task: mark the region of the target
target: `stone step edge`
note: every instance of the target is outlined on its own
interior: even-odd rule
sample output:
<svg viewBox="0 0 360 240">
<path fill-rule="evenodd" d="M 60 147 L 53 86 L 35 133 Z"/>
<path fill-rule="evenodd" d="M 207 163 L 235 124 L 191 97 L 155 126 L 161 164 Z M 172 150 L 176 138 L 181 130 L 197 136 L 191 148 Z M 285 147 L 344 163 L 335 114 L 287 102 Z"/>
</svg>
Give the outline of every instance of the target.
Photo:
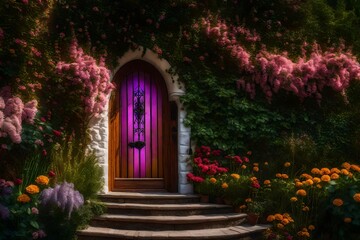
<svg viewBox="0 0 360 240">
<path fill-rule="evenodd" d="M 134 222 L 148 223 L 148 222 L 152 223 L 171 224 L 184 224 L 199 223 L 206 222 L 225 221 L 246 218 L 247 214 L 239 213 L 241 214 L 235 213 L 228 213 L 224 214 L 212 214 L 202 215 L 180 216 L 138 216 L 128 215 L 108 214 L 104 214 L 100 216 L 93 218 L 93 220 L 103 221 Z"/>
<path fill-rule="evenodd" d="M 200 197 L 201 196 L 192 194 L 190 195 L 182 194 L 162 193 L 148 193 L 128 192 L 108 192 L 110 193 L 102 194 L 97 195 L 101 198 L 113 198 L 138 199 L 187 199 L 191 198 L 195 199 L 200 198 Z"/>
<path fill-rule="evenodd" d="M 217 204 L 196 203 L 178 204 L 153 204 L 131 203 L 117 203 L 103 202 L 104 206 L 108 208 L 117 209 L 129 209 L 150 210 L 164 211 L 175 210 L 192 210 L 213 209 L 228 209 L 233 207 L 229 205 Z"/>
<path fill-rule="evenodd" d="M 153 239 L 149 237 L 172 239 L 170 238 L 183 239 L 197 239 L 201 238 L 206 239 L 216 239 L 223 238 L 224 235 L 230 238 L 236 237 L 240 237 L 261 232 L 266 230 L 270 226 L 266 225 L 257 225 L 253 226 L 247 225 L 242 225 L 238 226 L 223 228 L 192 230 L 151 231 L 128 230 L 124 230 L 108 228 L 98 227 L 90 227 L 86 229 L 78 231 L 78 235 L 85 236 L 109 237 L 126 238 L 134 238 L 139 239 L 144 238 Z"/>
</svg>

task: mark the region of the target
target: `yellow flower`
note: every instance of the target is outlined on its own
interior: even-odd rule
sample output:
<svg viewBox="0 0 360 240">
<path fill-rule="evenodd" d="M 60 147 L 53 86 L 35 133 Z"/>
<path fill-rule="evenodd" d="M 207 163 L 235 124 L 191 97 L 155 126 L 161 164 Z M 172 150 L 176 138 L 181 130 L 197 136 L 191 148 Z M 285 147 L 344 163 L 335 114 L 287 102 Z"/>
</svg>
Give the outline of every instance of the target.
<svg viewBox="0 0 360 240">
<path fill-rule="evenodd" d="M 351 166 L 348 162 L 344 162 L 341 166 L 347 170 L 350 170 Z"/>
<path fill-rule="evenodd" d="M 253 167 L 253 171 L 256 172 L 260 171 L 259 170 L 259 168 L 257 167 Z"/>
<path fill-rule="evenodd" d="M 307 195 L 307 192 L 303 189 L 299 189 L 298 191 L 297 189 L 296 195 L 298 195 L 303 196 L 303 197 Z"/>
<path fill-rule="evenodd" d="M 339 174 L 341 171 L 337 168 L 333 168 L 329 171 L 331 171 L 331 173 L 335 173 Z"/>
<path fill-rule="evenodd" d="M 275 219 L 274 215 L 270 215 L 267 217 L 267 221 L 270 222 L 274 221 Z"/>
<path fill-rule="evenodd" d="M 231 177 L 235 179 L 239 179 L 241 177 L 239 176 L 241 175 L 235 173 L 231 174 Z"/>
<path fill-rule="evenodd" d="M 284 165 L 284 167 L 290 167 L 291 165 L 291 163 L 289 162 L 285 162 Z"/>
<path fill-rule="evenodd" d="M 321 179 L 317 177 L 315 177 L 312 179 L 315 184 L 322 182 L 321 181 Z"/>
<path fill-rule="evenodd" d="M 284 225 L 280 223 L 278 223 L 277 226 L 277 228 L 282 229 L 284 228 Z"/>
<path fill-rule="evenodd" d="M 333 205 L 338 206 L 339 207 L 343 205 L 343 200 L 338 198 L 337 198 L 333 200 Z"/>
<path fill-rule="evenodd" d="M 276 214 L 274 215 L 275 219 L 280 221 L 283 220 L 284 216 L 283 218 L 283 215 L 279 214 Z"/>
<path fill-rule="evenodd" d="M 329 175 L 324 175 L 322 176 L 321 177 L 321 181 L 325 182 L 329 182 L 331 179 Z"/>
<path fill-rule="evenodd" d="M 344 220 L 345 223 L 351 223 L 352 222 L 352 218 L 348 217 L 345 217 Z"/>
<path fill-rule="evenodd" d="M 320 169 L 316 168 L 313 168 L 311 171 L 312 174 L 316 175 L 320 175 L 321 173 Z"/>
<path fill-rule="evenodd" d="M 242 165 L 241 167 L 242 169 L 246 169 L 246 165 Z"/>
<path fill-rule="evenodd" d="M 291 202 L 295 202 L 299 200 L 295 197 L 291 197 L 290 200 Z"/>
<path fill-rule="evenodd" d="M 307 206 L 306 206 L 302 208 L 302 211 L 306 212 L 309 211 L 309 207 Z"/>
<path fill-rule="evenodd" d="M 290 224 L 288 223 L 290 222 L 287 218 L 283 218 L 283 220 L 281 220 L 281 223 L 284 225 Z"/>
<path fill-rule="evenodd" d="M 31 199 L 30 198 L 27 194 L 22 194 L 18 196 L 17 201 L 23 203 L 31 202 L 30 201 Z"/>
<path fill-rule="evenodd" d="M 248 198 L 244 200 L 246 201 L 244 202 L 248 203 L 252 202 L 252 199 L 250 198 Z"/>
<path fill-rule="evenodd" d="M 286 179 L 288 179 L 289 178 L 287 174 L 281 174 L 281 178 Z"/>
<path fill-rule="evenodd" d="M 220 186 L 224 189 L 228 188 L 228 184 L 226 183 L 224 183 Z"/>
<path fill-rule="evenodd" d="M 36 185 L 30 185 L 27 187 L 26 188 L 27 193 L 32 194 L 36 194 L 40 192 L 40 190 L 38 186 Z"/>
<path fill-rule="evenodd" d="M 341 174 L 345 175 L 349 175 L 349 171 L 346 169 L 341 169 Z"/>
<path fill-rule="evenodd" d="M 47 176 L 41 175 L 37 177 L 35 181 L 37 183 L 41 185 L 48 185 L 49 181 L 49 178 Z"/>
<path fill-rule="evenodd" d="M 264 183 L 264 185 L 270 185 L 271 183 L 271 181 L 269 180 L 265 180 Z"/>
<path fill-rule="evenodd" d="M 356 202 L 360 202 L 360 193 L 355 193 L 357 194 L 354 194 L 353 198 Z"/>
<path fill-rule="evenodd" d="M 308 179 L 304 182 L 308 185 L 313 185 L 314 184 L 313 180 L 309 179 Z"/>
<path fill-rule="evenodd" d="M 310 225 L 309 224 L 308 229 L 311 231 L 315 230 L 315 226 L 314 225 Z"/>
<path fill-rule="evenodd" d="M 332 175 L 331 173 L 331 179 L 334 180 L 339 179 L 339 175 L 337 173 L 333 173 Z"/>
<path fill-rule="evenodd" d="M 321 171 L 321 175 L 329 175 L 331 172 L 329 168 L 323 168 L 319 171 Z"/>
<path fill-rule="evenodd" d="M 218 181 L 214 178 L 210 178 L 209 182 L 210 181 L 212 183 L 216 183 Z"/>
</svg>

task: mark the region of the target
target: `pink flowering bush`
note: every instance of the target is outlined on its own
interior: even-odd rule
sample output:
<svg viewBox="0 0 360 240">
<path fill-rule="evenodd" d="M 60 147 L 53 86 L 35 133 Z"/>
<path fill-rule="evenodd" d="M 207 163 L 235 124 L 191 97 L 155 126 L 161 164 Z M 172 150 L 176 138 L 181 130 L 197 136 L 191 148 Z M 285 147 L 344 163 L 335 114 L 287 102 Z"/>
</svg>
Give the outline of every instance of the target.
<svg viewBox="0 0 360 240">
<path fill-rule="evenodd" d="M 9 137 L 13 143 L 20 143 L 22 140 L 21 135 L 23 122 L 30 124 L 34 124 L 34 119 L 37 112 L 37 101 L 33 100 L 24 104 L 22 100 L 18 97 L 12 96 L 11 92 L 9 87 L 3 87 L 0 92 L 0 138 Z"/>
<path fill-rule="evenodd" d="M 360 80 L 360 64 L 351 52 L 343 52 L 341 47 L 339 50 L 333 49 L 322 51 L 319 45 L 314 44 L 308 53 L 304 52 L 303 56 L 299 58 L 295 61 L 288 57 L 287 53 L 278 54 L 269 52 L 264 49 L 255 55 L 255 54 L 245 49 L 244 45 L 259 41 L 260 37 L 256 32 L 252 33 L 247 29 L 228 24 L 223 20 L 217 20 L 214 26 L 211 17 L 201 21 L 201 25 L 207 37 L 213 40 L 218 47 L 226 52 L 228 56 L 234 60 L 239 73 L 238 87 L 244 90 L 254 99 L 257 85 L 263 91 L 269 101 L 270 101 L 274 93 L 276 93 L 281 89 L 294 94 L 302 100 L 308 97 L 315 97 L 318 101 L 322 97 L 321 92 L 325 87 L 329 87 L 337 92 L 341 92 L 348 88 L 351 80 Z"/>
<path fill-rule="evenodd" d="M 73 62 L 67 63 L 61 61 L 57 63 L 56 68 L 57 72 L 63 79 L 68 86 L 77 87 L 77 91 L 73 93 L 80 96 L 84 109 L 85 113 L 93 116 L 97 116 L 103 112 L 108 101 L 108 95 L 115 86 L 110 81 L 110 75 L 109 71 L 105 66 L 103 59 L 101 61 L 99 65 L 94 58 L 84 53 L 82 48 L 78 47 L 78 43 L 74 40 L 71 45 L 70 50 L 70 58 Z"/>
</svg>

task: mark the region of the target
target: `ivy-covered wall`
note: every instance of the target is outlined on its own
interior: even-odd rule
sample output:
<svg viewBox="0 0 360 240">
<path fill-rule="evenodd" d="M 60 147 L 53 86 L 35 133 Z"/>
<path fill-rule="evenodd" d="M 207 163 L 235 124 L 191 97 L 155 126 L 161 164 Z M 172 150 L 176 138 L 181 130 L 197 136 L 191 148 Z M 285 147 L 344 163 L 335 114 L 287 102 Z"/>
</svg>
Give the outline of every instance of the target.
<svg viewBox="0 0 360 240">
<path fill-rule="evenodd" d="M 252 150 L 255 160 L 275 160 L 292 157 L 308 162 L 358 158 L 358 132 L 359 114 L 358 83 L 360 67 L 355 57 L 360 51 L 360 5 L 358 0 L 341 1 L 325 0 L 257 0 L 237 1 L 210 0 L 198 1 L 187 0 L 157 1 L 129 0 L 120 1 L 78 0 L 41 1 L 9 0 L 0 8 L 0 68 L 1 86 L 11 85 L 14 91 L 25 98 L 38 98 L 41 117 L 55 129 L 80 136 L 85 132 L 84 117 L 79 96 L 89 94 L 73 91 L 72 85 L 54 70 L 59 61 L 70 62 L 69 48 L 75 38 L 86 53 L 104 62 L 109 69 L 114 69 L 122 55 L 129 50 L 142 46 L 146 49 L 150 49 L 169 62 L 172 67 L 171 72 L 179 76 L 179 81 L 185 84 L 186 94 L 182 99 L 187 112 L 186 124 L 192 128 L 192 139 L 200 145 L 205 144 L 232 152 Z"/>
</svg>

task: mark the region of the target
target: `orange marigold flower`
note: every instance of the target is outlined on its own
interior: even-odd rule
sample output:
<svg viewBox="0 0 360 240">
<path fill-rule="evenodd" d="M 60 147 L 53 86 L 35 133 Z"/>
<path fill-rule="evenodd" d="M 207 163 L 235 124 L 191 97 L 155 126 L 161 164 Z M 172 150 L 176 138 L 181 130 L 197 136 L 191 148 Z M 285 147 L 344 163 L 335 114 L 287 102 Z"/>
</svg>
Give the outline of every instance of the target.
<svg viewBox="0 0 360 240">
<path fill-rule="evenodd" d="M 342 199 L 338 198 L 337 198 L 333 200 L 333 205 L 338 206 L 338 207 L 342 206 L 344 202 L 343 201 Z"/>
<path fill-rule="evenodd" d="M 26 187 L 26 192 L 30 194 L 36 194 L 40 192 L 40 190 L 38 186 L 36 185 L 30 185 Z"/>
<path fill-rule="evenodd" d="M 295 197 L 291 197 L 290 200 L 291 202 L 295 202 L 299 200 Z"/>
<path fill-rule="evenodd" d="M 346 169 L 341 169 L 341 174 L 345 175 L 349 175 L 349 171 Z"/>
<path fill-rule="evenodd" d="M 303 189 L 299 189 L 298 191 L 297 189 L 296 195 L 305 196 L 307 195 L 307 192 Z"/>
<path fill-rule="evenodd" d="M 224 189 L 228 188 L 228 184 L 226 183 L 224 183 L 220 186 Z"/>
<path fill-rule="evenodd" d="M 308 229 L 311 231 L 315 230 L 315 226 L 314 225 L 310 225 L 309 224 Z"/>
<path fill-rule="evenodd" d="M 331 173 L 335 173 L 339 174 L 341 171 L 337 168 L 333 168 L 329 171 L 331 171 Z"/>
<path fill-rule="evenodd" d="M 319 184 L 317 184 L 316 187 L 320 189 L 323 187 Z"/>
<path fill-rule="evenodd" d="M 360 202 L 360 193 L 355 193 L 357 194 L 354 194 L 353 198 L 356 202 Z"/>
<path fill-rule="evenodd" d="M 324 175 L 322 176 L 321 177 L 321 181 L 325 182 L 329 182 L 331 179 L 329 175 Z"/>
<path fill-rule="evenodd" d="M 277 226 L 277 228 L 282 229 L 284 228 L 284 225 L 280 223 L 278 223 Z"/>
<path fill-rule="evenodd" d="M 351 223 L 352 222 L 352 218 L 348 217 L 345 217 L 344 220 L 345 223 Z"/>
<path fill-rule="evenodd" d="M 291 163 L 289 162 L 285 162 L 284 165 L 284 167 L 290 167 L 291 165 Z"/>
<path fill-rule="evenodd" d="M 290 222 L 287 218 L 283 218 L 283 220 L 281 220 L 281 223 L 284 225 L 286 225 L 290 223 Z"/>
<path fill-rule="evenodd" d="M 281 173 L 277 173 L 275 176 L 278 178 L 281 178 Z"/>
<path fill-rule="evenodd" d="M 242 169 L 246 169 L 246 165 L 242 165 L 241 167 Z"/>
<path fill-rule="evenodd" d="M 351 165 L 351 168 L 353 171 L 360 172 L 360 167 L 357 165 Z"/>
<path fill-rule="evenodd" d="M 270 180 L 266 180 L 265 179 L 264 184 L 267 185 L 271 184 L 271 181 Z"/>
<path fill-rule="evenodd" d="M 25 203 L 30 202 L 31 199 L 30 198 L 27 194 L 22 194 L 18 196 L 17 199 L 18 202 Z"/>
<path fill-rule="evenodd" d="M 210 180 L 208 180 L 212 183 L 216 183 L 217 182 L 216 178 L 210 178 Z"/>
<path fill-rule="evenodd" d="M 253 171 L 256 172 L 260 171 L 259 170 L 259 168 L 257 167 L 253 167 Z"/>
<path fill-rule="evenodd" d="M 331 179 L 334 180 L 339 179 L 339 175 L 337 173 L 333 173 L 332 175 L 331 173 Z"/>
<path fill-rule="evenodd" d="M 274 215 L 270 215 L 267 217 L 267 221 L 270 222 L 274 221 L 275 219 Z"/>
<path fill-rule="evenodd" d="M 315 177 L 312 179 L 315 184 L 322 182 L 321 181 L 321 179 L 317 177 Z"/>
<path fill-rule="evenodd" d="M 252 199 L 250 198 L 248 198 L 244 200 L 246 201 L 244 202 L 248 203 L 252 202 Z"/>
<path fill-rule="evenodd" d="M 296 182 L 295 184 L 296 188 L 297 186 L 298 188 L 303 186 L 303 183 L 301 182 Z"/>
<path fill-rule="evenodd" d="M 302 208 L 302 211 L 306 212 L 310 210 L 308 206 L 306 206 Z"/>
<path fill-rule="evenodd" d="M 290 177 L 286 174 L 281 174 L 281 178 L 286 179 L 288 179 Z"/>
<path fill-rule="evenodd" d="M 244 209 L 248 207 L 246 205 L 242 205 L 241 204 L 240 209 Z"/>
<path fill-rule="evenodd" d="M 283 215 L 279 214 L 276 214 L 274 215 L 275 219 L 280 221 L 283 220 L 284 216 L 283 218 Z"/>
<path fill-rule="evenodd" d="M 49 178 L 47 176 L 41 175 L 37 177 L 35 181 L 37 183 L 41 185 L 48 185 L 49 181 Z"/>
<path fill-rule="evenodd" d="M 300 175 L 300 178 L 311 179 L 312 179 L 312 176 L 308 174 L 304 173 Z"/>
<path fill-rule="evenodd" d="M 255 167 L 258 167 L 260 165 L 257 163 L 253 163 L 254 168 Z"/>
<path fill-rule="evenodd" d="M 295 180 L 294 178 L 294 182 L 299 182 L 300 180 L 296 178 Z"/>
<path fill-rule="evenodd" d="M 313 168 L 311 171 L 312 174 L 316 175 L 320 175 L 321 173 L 320 169 L 316 168 Z"/>
<path fill-rule="evenodd" d="M 331 172 L 329 168 L 323 168 L 319 171 L 321 171 L 321 175 L 329 175 Z"/>
<path fill-rule="evenodd" d="M 313 180 L 309 179 L 308 179 L 304 182 L 308 185 L 313 185 L 314 184 Z"/>
<path fill-rule="evenodd" d="M 252 181 L 256 181 L 258 179 L 255 177 L 251 177 L 250 180 Z"/>
<path fill-rule="evenodd" d="M 235 173 L 231 174 L 231 177 L 235 179 L 239 179 L 241 177 L 239 176 L 241 175 Z"/>
<path fill-rule="evenodd" d="M 351 166 L 352 165 L 347 162 L 344 162 L 341 166 L 347 170 L 350 170 Z"/>
</svg>

